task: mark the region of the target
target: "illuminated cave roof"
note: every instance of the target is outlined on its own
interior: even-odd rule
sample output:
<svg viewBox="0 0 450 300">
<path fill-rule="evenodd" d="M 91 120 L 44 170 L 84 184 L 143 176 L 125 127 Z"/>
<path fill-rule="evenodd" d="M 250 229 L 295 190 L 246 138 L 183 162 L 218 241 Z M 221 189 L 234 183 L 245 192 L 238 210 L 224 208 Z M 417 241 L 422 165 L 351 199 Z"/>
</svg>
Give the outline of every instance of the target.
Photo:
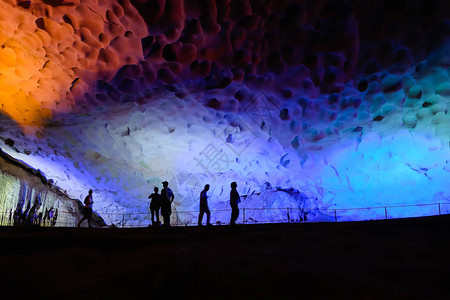
<svg viewBox="0 0 450 300">
<path fill-rule="evenodd" d="M 448 194 L 442 188 L 449 171 L 449 153 L 450 123 L 448 113 L 450 91 L 448 41 L 450 31 L 449 4 L 444 1 L 354 1 L 144 0 L 98 1 L 61 0 L 19 1 L 0 1 L 0 94 L 3 149 L 43 172 L 74 197 L 81 197 L 92 186 L 101 200 L 95 204 L 102 211 L 145 211 L 148 192 L 166 178 L 177 192 L 176 206 L 182 211 L 197 206 L 199 188 L 207 181 L 211 183 L 216 208 L 225 207 L 229 182 L 238 181 L 242 194 L 260 191 L 265 184 L 301 190 L 307 202 L 280 196 L 277 204 L 263 197 L 255 200 L 254 206 L 298 205 L 320 207 L 333 205 L 358 206 L 378 203 L 387 198 L 393 203 L 406 203 L 412 195 L 418 196 L 413 201 L 447 200 Z M 424 183 L 431 184 L 429 194 L 414 192 Z"/>
</svg>

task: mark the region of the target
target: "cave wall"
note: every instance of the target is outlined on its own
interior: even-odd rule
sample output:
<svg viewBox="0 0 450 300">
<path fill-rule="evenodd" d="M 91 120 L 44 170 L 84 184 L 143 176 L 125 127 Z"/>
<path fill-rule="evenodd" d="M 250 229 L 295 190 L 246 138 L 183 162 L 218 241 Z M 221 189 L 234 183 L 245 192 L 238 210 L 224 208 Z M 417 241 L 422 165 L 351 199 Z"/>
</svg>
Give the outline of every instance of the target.
<svg viewBox="0 0 450 300">
<path fill-rule="evenodd" d="M 83 216 L 83 203 L 79 200 L 71 199 L 58 188 L 54 186 L 39 172 L 1 152 L 0 163 L 0 226 L 58 227 L 73 227 L 77 225 L 79 221 Z M 104 221 L 95 213 L 93 224 L 95 226 L 105 226 Z"/>
<path fill-rule="evenodd" d="M 167 179 L 176 193 L 173 220 L 196 219 L 182 212 L 198 209 L 198 195 L 205 183 L 211 183 L 211 207 L 219 210 L 226 209 L 230 182 L 237 181 L 241 195 L 248 195 L 242 207 L 311 209 L 318 219 L 334 219 L 326 209 L 448 202 L 449 144 L 450 140 L 449 5 L 446 1 L 361 1 L 180 0 L 84 1 L 70 0 L 12 1 L 0 2 L 0 41 L 2 45 L 0 59 L 1 147 L 11 155 L 40 170 L 74 198 L 82 199 L 86 190 L 94 188 L 97 208 L 109 222 L 119 223 L 120 213 L 136 213 L 130 219 L 138 223 L 148 223 L 148 194 Z M 362 212 L 348 211 L 346 219 L 383 217 L 383 211 L 363 216 Z M 391 216 L 402 216 L 432 213 L 422 208 L 410 208 Z"/>
</svg>

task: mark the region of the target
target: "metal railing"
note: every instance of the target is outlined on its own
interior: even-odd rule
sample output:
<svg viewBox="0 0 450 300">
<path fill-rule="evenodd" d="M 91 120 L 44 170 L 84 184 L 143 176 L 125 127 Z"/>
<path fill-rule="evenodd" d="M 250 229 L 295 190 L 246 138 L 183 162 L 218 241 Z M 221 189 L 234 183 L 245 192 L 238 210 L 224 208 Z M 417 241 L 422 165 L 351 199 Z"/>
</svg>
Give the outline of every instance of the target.
<svg viewBox="0 0 450 300">
<path fill-rule="evenodd" d="M 32 215 L 26 214 L 18 215 L 13 212 L 15 211 L 9 211 L 7 212 L 0 212 L 0 226 L 7 226 L 28 225 L 46 227 L 76 227 L 78 222 L 80 213 L 75 211 L 59 211 L 51 217 L 44 217 L 42 214 L 39 218 L 39 212 Z"/>
<path fill-rule="evenodd" d="M 446 214 L 450 214 L 450 203 L 433 203 L 429 204 L 396 205 L 358 208 L 338 208 L 330 209 L 316 208 L 312 209 L 300 208 L 240 208 L 240 214 L 237 223 L 246 224 L 281 223 L 316 222 L 331 222 L 354 221 L 389 219 L 412 217 L 430 216 Z M 122 228 L 147 227 L 151 225 L 151 220 L 150 213 L 143 212 L 141 213 L 106 213 L 100 214 L 105 217 L 113 217 L 116 221 L 113 226 Z M 198 217 L 199 211 L 173 211 L 171 218 L 171 226 L 196 226 L 198 222 Z M 219 210 L 211 210 L 211 223 L 218 225 L 225 225 L 229 223 L 231 213 L 231 209 L 223 209 Z M 412 213 L 411 208 L 420 208 Z M 206 221 L 206 214 L 203 218 L 203 225 Z"/>
<path fill-rule="evenodd" d="M 450 203 L 430 203 L 428 204 L 394 205 L 359 208 L 316 208 L 312 209 L 300 208 L 240 208 L 240 213 L 237 222 L 239 224 L 286 223 L 311 222 L 332 222 L 355 221 L 390 219 L 413 217 L 432 216 L 450 214 Z M 110 227 L 128 228 L 149 227 L 152 223 L 150 213 L 146 212 L 135 213 L 131 212 L 116 212 L 112 213 L 104 212 L 95 212 L 110 221 Z M 42 220 L 38 220 L 34 219 L 32 225 L 43 226 L 68 227 L 75 227 L 82 213 L 59 211 L 57 218 Z M 177 211 L 174 209 L 171 216 L 171 226 L 197 226 L 199 211 Z M 224 225 L 228 224 L 231 213 L 231 209 L 222 209 L 218 210 L 211 210 L 211 224 Z M 14 212 L 0 212 L 0 225 L 7 226 L 20 225 L 20 223 L 14 221 Z M 206 215 L 203 216 L 204 225 L 206 221 Z"/>
</svg>

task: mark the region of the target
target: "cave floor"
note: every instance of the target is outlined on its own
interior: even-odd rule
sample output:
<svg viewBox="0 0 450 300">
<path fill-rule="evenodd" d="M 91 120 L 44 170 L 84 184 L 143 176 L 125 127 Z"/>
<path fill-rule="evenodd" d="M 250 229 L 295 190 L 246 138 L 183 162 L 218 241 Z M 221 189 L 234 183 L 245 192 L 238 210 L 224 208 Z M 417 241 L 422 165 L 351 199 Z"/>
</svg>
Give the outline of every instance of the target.
<svg viewBox="0 0 450 300">
<path fill-rule="evenodd" d="M 188 227 L 124 229 L 101 229 L 0 227 L 0 259 L 1 277 L 0 284 L 2 299 L 38 297 L 72 299 L 97 299 L 112 298 L 133 299 L 139 297 L 160 299 L 167 296 L 189 299 L 276 299 L 287 297 L 294 299 L 311 298 L 315 299 L 346 298 L 369 299 L 430 299 L 444 297 L 449 291 L 450 243 L 449 238 L 450 216 L 366 222 L 277 224 L 201 227 Z"/>
</svg>

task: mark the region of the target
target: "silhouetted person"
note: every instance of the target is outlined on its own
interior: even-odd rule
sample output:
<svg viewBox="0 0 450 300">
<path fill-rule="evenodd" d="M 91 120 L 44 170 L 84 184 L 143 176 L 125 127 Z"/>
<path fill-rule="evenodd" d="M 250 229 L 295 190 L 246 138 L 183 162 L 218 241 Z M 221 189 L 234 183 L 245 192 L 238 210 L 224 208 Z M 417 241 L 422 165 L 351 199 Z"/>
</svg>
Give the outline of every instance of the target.
<svg viewBox="0 0 450 300">
<path fill-rule="evenodd" d="M 58 215 L 58 208 L 56 208 L 55 211 L 52 222 L 52 226 L 55 226 L 57 221 Z M 92 207 L 91 205 L 90 213 L 92 216 Z M 89 227 L 91 227 L 90 224 L 90 219 L 92 218 L 89 218 L 88 221 L 89 223 Z M 91 199 L 92 201 L 92 196 Z"/>
<path fill-rule="evenodd" d="M 41 226 L 41 224 L 43 216 L 43 212 L 39 212 L 38 217 L 38 224 L 36 225 Z"/>
<path fill-rule="evenodd" d="M 89 194 L 86 197 L 84 201 L 85 206 L 84 209 L 84 216 L 79 222 L 77 226 L 80 227 L 80 226 L 82 222 L 83 221 L 87 219 L 89 228 L 91 228 L 91 222 L 93 202 L 92 193 L 94 192 L 91 190 L 89 190 Z"/>
<path fill-rule="evenodd" d="M 13 219 L 14 217 L 14 225 L 17 226 L 15 225 L 20 225 L 23 213 L 21 208 L 19 207 L 18 206 L 14 212 Z"/>
<path fill-rule="evenodd" d="M 27 218 L 27 224 L 31 225 L 35 225 L 36 223 L 38 210 L 39 210 L 41 205 L 40 200 L 40 199 L 37 195 L 34 202 L 34 203 L 29 212 Z"/>
<path fill-rule="evenodd" d="M 207 195 L 207 191 L 208 191 L 210 187 L 209 184 L 206 184 L 203 191 L 200 194 L 200 210 L 198 220 L 198 226 L 202 226 L 202 221 L 204 213 L 206 213 L 207 217 L 207 225 L 210 226 L 211 226 L 210 221 L 210 212 L 207 201 L 208 196 Z"/>
<path fill-rule="evenodd" d="M 151 199 L 150 206 L 152 225 L 158 225 L 158 227 L 160 223 L 159 216 L 159 211 L 161 207 L 161 195 L 157 193 L 159 191 L 158 187 L 155 187 L 154 189 L 154 193 L 150 194 L 148 198 Z M 155 215 L 156 217 L 156 222 L 155 219 Z"/>
<path fill-rule="evenodd" d="M 27 220 L 27 217 L 30 210 L 30 201 L 27 205 L 27 206 L 25 210 L 22 214 L 20 218 L 21 219 L 21 223 L 23 224 L 26 224 Z"/>
<path fill-rule="evenodd" d="M 174 195 L 172 191 L 168 186 L 168 183 L 169 182 L 165 181 L 161 184 L 163 184 L 163 188 L 161 191 L 161 214 L 163 217 L 164 222 L 164 226 L 170 226 L 171 205 L 174 199 Z"/>
<path fill-rule="evenodd" d="M 52 207 L 48 209 L 47 208 L 44 216 L 44 227 L 47 223 L 48 222 L 51 227 L 53 217 L 54 215 L 54 208 Z"/>
<path fill-rule="evenodd" d="M 236 223 L 235 223 L 239 215 L 239 210 L 238 205 L 240 202 L 240 198 L 239 194 L 236 189 L 237 188 L 237 184 L 236 182 L 232 182 L 231 184 L 230 199 L 230 205 L 232 209 L 230 225 L 236 225 Z"/>
</svg>

